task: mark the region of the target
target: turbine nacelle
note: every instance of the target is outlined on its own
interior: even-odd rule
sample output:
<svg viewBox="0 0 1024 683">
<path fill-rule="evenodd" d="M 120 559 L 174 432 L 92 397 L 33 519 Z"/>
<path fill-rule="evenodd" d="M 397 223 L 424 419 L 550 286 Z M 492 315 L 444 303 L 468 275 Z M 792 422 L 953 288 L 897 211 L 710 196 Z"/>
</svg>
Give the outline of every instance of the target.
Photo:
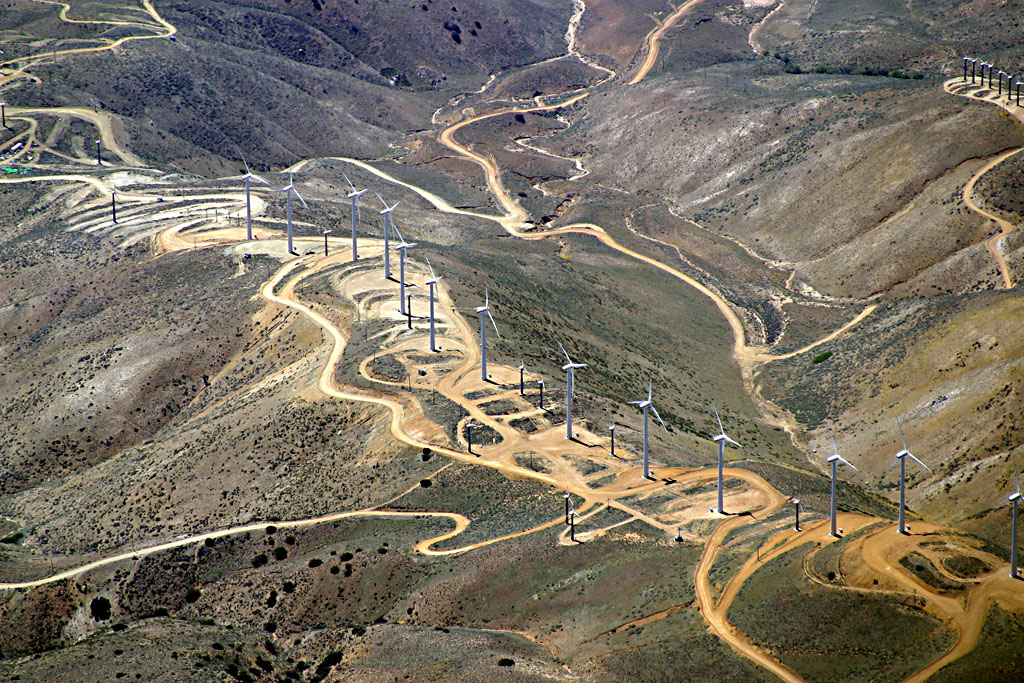
<svg viewBox="0 0 1024 683">
<path fill-rule="evenodd" d="M 838 449 L 836 443 L 830 432 L 829 436 L 833 446 L 834 451 L 833 455 L 828 457 L 827 460 L 828 463 L 832 463 L 836 461 L 839 461 L 855 470 L 856 471 L 858 469 L 845 459 L 838 453 Z"/>
<path fill-rule="evenodd" d="M 1015 475 L 1016 491 L 1008 495 L 1007 502 L 1012 502 L 1018 500 L 1022 498 L 1019 475 L 1019 473 L 1015 471 Z"/>
</svg>

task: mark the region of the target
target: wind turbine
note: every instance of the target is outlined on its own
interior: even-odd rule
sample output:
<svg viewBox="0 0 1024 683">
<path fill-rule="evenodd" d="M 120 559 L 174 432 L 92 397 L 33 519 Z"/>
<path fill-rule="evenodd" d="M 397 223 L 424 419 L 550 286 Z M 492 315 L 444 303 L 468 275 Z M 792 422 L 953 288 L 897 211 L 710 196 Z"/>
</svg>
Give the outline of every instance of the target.
<svg viewBox="0 0 1024 683">
<path fill-rule="evenodd" d="M 415 243 L 406 243 L 397 227 L 395 229 L 398 235 L 400 242 L 399 246 L 396 248 L 399 252 L 400 256 L 400 306 L 399 313 L 406 316 L 406 300 L 405 291 L 406 287 L 405 276 L 405 269 L 407 254 L 407 249 L 418 245 Z"/>
<path fill-rule="evenodd" d="M 116 208 L 116 190 L 111 190 L 111 198 L 112 220 L 115 225 L 117 223 Z"/>
<path fill-rule="evenodd" d="M 1010 494 L 1006 500 L 1012 504 L 1012 516 L 1010 552 L 1010 576 L 1017 579 L 1017 514 L 1018 502 L 1022 497 L 1020 485 L 1019 473 L 1015 472 L 1016 491 Z"/>
<path fill-rule="evenodd" d="M 967 65 L 971 60 L 969 57 L 965 56 L 962 58 L 963 62 L 964 72 L 963 79 L 966 83 L 967 75 Z"/>
<path fill-rule="evenodd" d="M 525 361 L 521 359 L 521 365 L 517 368 L 520 373 L 520 390 L 519 392 L 520 396 L 525 396 L 524 376 L 525 370 Z"/>
<path fill-rule="evenodd" d="M 998 78 L 998 89 L 997 98 L 1001 96 L 1002 90 L 1002 77 L 1008 74 L 1004 70 L 999 70 L 997 74 Z"/>
<path fill-rule="evenodd" d="M 250 195 L 250 181 L 255 180 L 269 186 L 270 185 L 267 181 L 251 172 L 243 155 L 242 159 L 246 170 L 246 174 L 240 178 L 245 181 L 246 221 L 247 233 L 247 240 L 252 241 L 252 225 Z"/>
<path fill-rule="evenodd" d="M 480 317 L 481 358 L 481 380 L 487 383 L 488 379 L 486 364 L 486 321 L 485 316 L 490 319 L 495 330 L 496 335 L 500 335 L 490 311 L 489 302 L 489 292 L 485 287 L 485 306 L 475 308 Z"/>
<path fill-rule="evenodd" d="M 287 250 L 289 254 L 297 255 L 293 248 L 292 208 L 291 197 L 293 192 L 299 199 L 307 210 L 310 209 L 295 187 L 293 180 L 293 174 L 290 170 L 289 175 L 289 185 L 277 191 L 286 192 L 286 207 L 287 229 Z"/>
<path fill-rule="evenodd" d="M 834 439 L 830 433 L 830 438 L 832 442 L 835 453 L 827 458 L 831 466 L 831 499 L 830 506 L 831 524 L 830 531 L 831 535 L 838 538 L 837 528 L 836 507 L 836 481 L 837 463 L 841 462 L 846 465 L 857 471 L 857 468 L 841 456 L 838 452 Z"/>
<path fill-rule="evenodd" d="M 794 504 L 795 514 L 795 531 L 799 532 L 801 531 L 800 522 L 800 513 L 802 509 L 802 505 L 799 499 L 793 497 L 790 502 Z"/>
<path fill-rule="evenodd" d="M 569 492 L 564 492 L 563 497 L 565 500 L 565 524 L 568 525 L 569 523 L 569 519 L 570 511 L 573 507 L 570 494 Z"/>
<path fill-rule="evenodd" d="M 646 479 L 653 479 L 649 470 L 648 447 L 648 414 L 651 410 L 663 428 L 667 430 L 662 420 L 653 405 L 652 400 L 653 379 L 649 379 L 649 388 L 647 400 L 635 401 L 630 402 L 630 404 L 637 405 L 643 410 L 643 454 L 642 459 L 643 477 Z"/>
<path fill-rule="evenodd" d="M 613 422 L 609 427 L 611 439 L 611 447 L 610 452 L 613 457 L 617 457 L 615 450 L 615 442 L 616 426 Z"/>
<path fill-rule="evenodd" d="M 896 460 L 890 465 L 890 469 L 898 461 L 900 465 L 899 498 L 898 525 L 898 532 L 902 534 L 907 534 L 905 523 L 905 471 L 906 457 L 909 457 L 930 472 L 932 471 L 922 462 L 908 451 L 900 422 L 897 420 L 900 435 L 903 448 L 895 456 Z"/>
<path fill-rule="evenodd" d="M 570 440 L 574 438 L 572 427 L 572 398 L 574 387 L 574 369 L 586 368 L 587 364 L 577 363 L 573 362 L 560 342 L 557 343 L 567 360 L 567 364 L 563 365 L 561 369 L 566 372 L 566 438 Z"/>
<path fill-rule="evenodd" d="M 1007 96 L 1006 100 L 1008 104 L 1012 99 L 1012 88 L 1013 76 L 1009 74 L 1006 74 L 1007 78 Z"/>
<path fill-rule="evenodd" d="M 429 260 L 426 260 L 431 277 L 426 283 L 429 289 L 430 307 L 430 351 L 439 353 L 440 349 L 435 346 L 435 296 L 437 284 L 441 281 L 442 276 L 436 276 L 430 265 Z"/>
<path fill-rule="evenodd" d="M 352 226 L 352 258 L 353 262 L 358 261 L 357 244 L 357 227 L 360 215 L 360 197 L 368 191 L 368 189 L 358 190 L 354 186 L 348 176 L 342 173 L 351 190 L 347 196 L 351 200 Z"/>
<path fill-rule="evenodd" d="M 723 472 L 724 450 L 726 442 L 727 442 L 739 448 L 740 444 L 730 438 L 725 434 L 721 419 L 716 407 L 713 408 L 720 427 L 720 433 L 714 436 L 712 440 L 718 444 L 718 474 L 717 497 L 717 508 L 711 511 L 720 514 L 725 514 L 723 503 Z"/>
<path fill-rule="evenodd" d="M 388 205 L 379 194 L 375 192 L 375 194 L 384 206 L 385 208 L 379 212 L 385 218 L 384 241 L 384 255 L 385 279 L 391 279 L 389 245 L 390 233 L 393 228 L 393 218 L 392 214 L 394 210 L 400 203 L 400 201 L 389 207 Z"/>
<path fill-rule="evenodd" d="M 539 392 L 539 406 L 540 410 L 545 411 L 544 404 L 544 381 L 542 378 L 538 380 Z"/>
</svg>

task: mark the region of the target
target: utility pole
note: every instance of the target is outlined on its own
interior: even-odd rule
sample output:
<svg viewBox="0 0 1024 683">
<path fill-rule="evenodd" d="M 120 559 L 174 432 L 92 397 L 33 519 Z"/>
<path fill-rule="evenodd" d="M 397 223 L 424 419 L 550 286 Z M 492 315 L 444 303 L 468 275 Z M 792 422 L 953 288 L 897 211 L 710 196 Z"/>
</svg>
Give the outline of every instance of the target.
<svg viewBox="0 0 1024 683">
<path fill-rule="evenodd" d="M 101 142 L 100 140 L 95 140 L 96 148 L 97 162 L 98 166 L 102 166 L 101 152 L 100 148 Z"/>
</svg>

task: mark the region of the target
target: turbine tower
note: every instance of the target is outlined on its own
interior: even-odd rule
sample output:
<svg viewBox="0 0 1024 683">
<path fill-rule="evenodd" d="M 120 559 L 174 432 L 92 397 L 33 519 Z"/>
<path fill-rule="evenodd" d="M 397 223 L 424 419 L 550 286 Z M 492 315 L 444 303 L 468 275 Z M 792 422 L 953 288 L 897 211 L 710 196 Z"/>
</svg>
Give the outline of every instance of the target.
<svg viewBox="0 0 1024 683">
<path fill-rule="evenodd" d="M 401 243 L 395 248 L 399 251 L 400 257 L 400 306 L 399 311 L 401 315 L 406 315 L 406 297 L 405 292 L 406 288 L 405 275 L 405 270 L 407 255 L 407 249 L 418 245 L 415 243 L 406 243 L 397 227 L 395 229 Z"/>
<path fill-rule="evenodd" d="M 793 497 L 790 502 L 794 504 L 795 516 L 795 522 L 794 531 L 801 532 L 800 521 L 800 513 L 802 509 L 802 505 L 799 499 Z"/>
<path fill-rule="evenodd" d="M 520 390 L 519 392 L 520 396 L 525 396 L 524 374 L 525 372 L 525 361 L 521 359 L 521 365 L 517 368 L 520 373 Z"/>
<path fill-rule="evenodd" d="M 384 240 L 384 255 L 385 279 L 391 279 L 389 244 L 391 230 L 393 229 L 393 218 L 392 214 L 394 210 L 400 203 L 400 201 L 389 207 L 380 195 L 375 192 L 375 194 L 384 206 L 385 208 L 379 212 L 385 217 Z"/>
<path fill-rule="evenodd" d="M 245 166 L 246 174 L 240 178 L 245 181 L 246 220 L 247 234 L 247 240 L 252 241 L 252 222 L 250 196 L 250 181 L 255 180 L 269 186 L 270 185 L 267 181 L 251 172 L 243 155 L 242 159 Z"/>
<path fill-rule="evenodd" d="M 343 176 L 351 189 L 347 196 L 351 201 L 352 227 L 351 240 L 352 238 L 352 258 L 353 262 L 358 261 L 357 242 L 357 228 L 360 215 L 360 197 L 368 191 L 369 189 L 357 190 L 348 177 L 343 172 Z"/>
<path fill-rule="evenodd" d="M 1019 473 L 1015 472 L 1016 491 L 1010 494 L 1006 500 L 1011 503 L 1012 507 L 1011 516 L 1012 514 L 1010 552 L 1010 576 L 1017 579 L 1017 514 L 1018 502 L 1021 498 L 1021 491 L 1020 486 Z"/>
<path fill-rule="evenodd" d="M 832 442 L 834 450 L 834 454 L 826 459 L 831 464 L 831 494 L 830 511 L 831 523 L 830 532 L 833 537 L 839 537 L 837 530 L 836 501 L 836 483 L 837 463 L 841 462 L 846 465 L 857 471 L 857 468 L 845 459 L 839 453 L 835 442 L 830 433 L 830 438 Z"/>
<path fill-rule="evenodd" d="M 490 311 L 489 302 L 489 292 L 485 287 L 485 306 L 475 308 L 480 317 L 481 356 L 481 380 L 487 383 L 488 377 L 486 363 L 486 321 L 485 316 L 490 319 L 495 330 L 496 335 L 500 335 Z"/>
<path fill-rule="evenodd" d="M 566 438 L 570 440 L 574 438 L 572 427 L 572 398 L 574 387 L 574 370 L 587 367 L 587 364 L 577 363 L 573 362 L 560 342 L 558 342 L 559 347 L 566 358 L 567 364 L 563 365 L 561 369 L 566 372 Z"/>
<path fill-rule="evenodd" d="M 286 207 L 287 229 L 287 250 L 289 254 L 297 255 L 293 248 L 292 208 L 291 196 L 293 192 L 299 199 L 307 210 L 310 209 L 295 187 L 293 180 L 293 173 L 289 171 L 289 185 L 278 191 L 286 193 Z"/>
<path fill-rule="evenodd" d="M 899 495 L 898 526 L 898 532 L 902 534 L 907 534 L 905 522 L 905 471 L 906 457 L 909 457 L 930 472 L 932 471 L 922 462 L 908 451 L 900 422 L 897 420 L 900 435 L 903 448 L 895 456 L 896 459 L 890 467 L 899 462 L 900 466 Z"/>
<path fill-rule="evenodd" d="M 430 351 L 435 352 L 439 352 L 441 348 L 437 348 L 435 344 L 435 297 L 437 285 L 441 281 L 442 277 L 436 276 L 430 264 L 428 259 L 427 263 L 431 278 L 426 283 L 429 289 L 430 307 L 430 333 L 429 337 L 430 343 Z"/>
<path fill-rule="evenodd" d="M 739 448 L 740 444 L 730 438 L 725 434 L 721 419 L 716 407 L 713 408 L 720 428 L 719 434 L 714 436 L 712 440 L 718 444 L 718 470 L 717 493 L 717 508 L 711 511 L 720 514 L 725 514 L 723 504 L 723 472 L 724 450 L 726 442 L 727 442 Z"/>
<path fill-rule="evenodd" d="M 654 479 L 650 474 L 648 452 L 648 414 L 651 410 L 663 428 L 667 430 L 662 420 L 653 405 L 652 400 L 653 379 L 650 378 L 648 396 L 646 400 L 636 401 L 629 402 L 630 404 L 637 405 L 643 410 L 643 451 L 642 460 L 643 478 L 648 479 Z"/>
</svg>

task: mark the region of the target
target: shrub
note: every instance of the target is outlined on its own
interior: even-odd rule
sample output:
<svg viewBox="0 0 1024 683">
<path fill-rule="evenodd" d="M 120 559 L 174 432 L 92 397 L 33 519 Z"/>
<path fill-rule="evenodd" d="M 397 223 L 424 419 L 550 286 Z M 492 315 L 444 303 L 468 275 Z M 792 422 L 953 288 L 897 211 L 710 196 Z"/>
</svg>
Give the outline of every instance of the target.
<svg viewBox="0 0 1024 683">
<path fill-rule="evenodd" d="M 90 604 L 90 611 L 94 620 L 99 621 L 104 621 L 109 619 L 111 615 L 111 604 L 108 598 L 100 596 L 92 600 Z"/>
<path fill-rule="evenodd" d="M 270 621 L 264 624 L 264 630 L 269 633 L 273 633 L 277 630 L 277 626 L 276 622 Z"/>
<path fill-rule="evenodd" d="M 431 480 L 429 479 L 422 479 L 420 482 L 421 487 L 425 488 L 429 488 L 432 484 Z"/>
<path fill-rule="evenodd" d="M 288 557 L 288 552 L 286 548 L 282 546 L 278 546 L 273 550 L 273 554 L 276 560 L 281 561 Z"/>
<path fill-rule="evenodd" d="M 265 530 L 267 535 L 272 535 L 277 532 L 277 527 L 272 525 L 267 527 L 266 528 Z"/>
<path fill-rule="evenodd" d="M 309 568 L 316 568 L 322 565 L 322 560 L 318 558 L 314 558 L 309 560 L 308 565 Z"/>
<path fill-rule="evenodd" d="M 833 356 L 833 352 L 827 351 L 813 357 L 812 362 L 814 364 L 819 364 L 827 360 Z"/>
<path fill-rule="evenodd" d="M 514 660 L 510 658 L 502 658 L 497 661 L 498 666 L 509 667 L 514 666 Z"/>
<path fill-rule="evenodd" d="M 339 557 L 340 561 L 345 562 L 347 562 L 353 559 L 353 554 L 349 552 L 345 552 Z"/>
<path fill-rule="evenodd" d="M 282 588 L 285 593 L 290 594 L 295 590 L 296 586 L 295 582 L 289 581 L 285 581 L 282 586 Z"/>
<path fill-rule="evenodd" d="M 265 553 L 261 553 L 252 559 L 252 564 L 254 568 L 257 568 L 266 565 L 268 561 L 267 555 Z"/>
<path fill-rule="evenodd" d="M 185 599 L 187 603 L 192 604 L 196 602 L 200 598 L 201 594 L 201 590 L 197 587 L 192 587 L 186 592 Z"/>
</svg>

